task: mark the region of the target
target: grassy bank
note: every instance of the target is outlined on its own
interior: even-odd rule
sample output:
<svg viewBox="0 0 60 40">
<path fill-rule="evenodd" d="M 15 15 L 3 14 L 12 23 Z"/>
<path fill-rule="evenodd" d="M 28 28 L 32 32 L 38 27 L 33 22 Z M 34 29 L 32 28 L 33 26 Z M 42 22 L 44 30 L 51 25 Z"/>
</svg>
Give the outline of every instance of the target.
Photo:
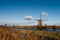
<svg viewBox="0 0 60 40">
<path fill-rule="evenodd" d="M 47 32 L 39 30 L 17 30 L 13 29 L 13 31 L 11 28 L 7 27 L 0 27 L 0 40 L 44 40 L 42 39 L 46 40 L 50 38 L 51 39 L 55 39 L 53 40 L 58 39 L 60 40 L 60 33 L 54 32 Z"/>
</svg>

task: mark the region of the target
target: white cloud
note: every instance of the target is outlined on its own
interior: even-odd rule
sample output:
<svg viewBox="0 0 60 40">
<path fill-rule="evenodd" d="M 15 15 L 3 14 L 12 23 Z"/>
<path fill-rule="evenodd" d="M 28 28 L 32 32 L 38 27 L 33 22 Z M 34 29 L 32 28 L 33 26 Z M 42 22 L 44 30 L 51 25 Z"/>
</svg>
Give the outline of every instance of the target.
<svg viewBox="0 0 60 40">
<path fill-rule="evenodd" d="M 32 16 L 25 16 L 24 18 L 28 20 L 31 20 L 32 18 Z"/>
</svg>

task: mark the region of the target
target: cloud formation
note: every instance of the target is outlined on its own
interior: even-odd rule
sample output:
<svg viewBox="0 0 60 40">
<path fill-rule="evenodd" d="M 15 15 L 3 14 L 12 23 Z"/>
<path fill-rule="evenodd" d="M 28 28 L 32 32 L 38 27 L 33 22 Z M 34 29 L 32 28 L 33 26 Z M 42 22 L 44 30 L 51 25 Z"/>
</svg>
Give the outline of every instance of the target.
<svg viewBox="0 0 60 40">
<path fill-rule="evenodd" d="M 24 18 L 27 20 L 31 20 L 32 18 L 32 16 L 25 16 Z"/>
</svg>

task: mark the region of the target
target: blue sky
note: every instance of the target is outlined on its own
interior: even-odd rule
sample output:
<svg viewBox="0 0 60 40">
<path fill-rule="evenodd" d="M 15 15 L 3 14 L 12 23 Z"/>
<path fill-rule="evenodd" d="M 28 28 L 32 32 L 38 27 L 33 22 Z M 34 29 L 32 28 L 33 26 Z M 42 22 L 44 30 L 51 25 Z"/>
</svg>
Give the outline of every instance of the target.
<svg viewBox="0 0 60 40">
<path fill-rule="evenodd" d="M 48 24 L 60 23 L 60 0 L 0 0 L 0 20 L 9 22 L 14 23 L 23 23 L 28 21 L 24 19 L 24 16 L 33 16 L 33 19 L 38 19 L 41 12 L 47 12 L 48 14 L 48 16 L 47 17 L 43 16 L 42 19 L 47 19 L 47 22 L 44 22 Z"/>
</svg>

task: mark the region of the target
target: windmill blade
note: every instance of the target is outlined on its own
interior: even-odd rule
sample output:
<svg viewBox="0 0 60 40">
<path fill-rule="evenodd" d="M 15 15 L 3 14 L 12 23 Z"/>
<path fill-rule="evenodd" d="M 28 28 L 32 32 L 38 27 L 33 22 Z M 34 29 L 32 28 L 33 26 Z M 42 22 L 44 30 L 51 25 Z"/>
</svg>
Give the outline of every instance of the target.
<svg viewBox="0 0 60 40">
<path fill-rule="evenodd" d="M 34 21 L 38 21 L 38 19 L 34 19 Z"/>
<path fill-rule="evenodd" d="M 45 12 L 42 12 L 41 15 L 43 16 L 47 16 L 49 14 Z"/>
<path fill-rule="evenodd" d="M 47 19 L 43 19 L 42 21 L 47 21 Z"/>
</svg>

